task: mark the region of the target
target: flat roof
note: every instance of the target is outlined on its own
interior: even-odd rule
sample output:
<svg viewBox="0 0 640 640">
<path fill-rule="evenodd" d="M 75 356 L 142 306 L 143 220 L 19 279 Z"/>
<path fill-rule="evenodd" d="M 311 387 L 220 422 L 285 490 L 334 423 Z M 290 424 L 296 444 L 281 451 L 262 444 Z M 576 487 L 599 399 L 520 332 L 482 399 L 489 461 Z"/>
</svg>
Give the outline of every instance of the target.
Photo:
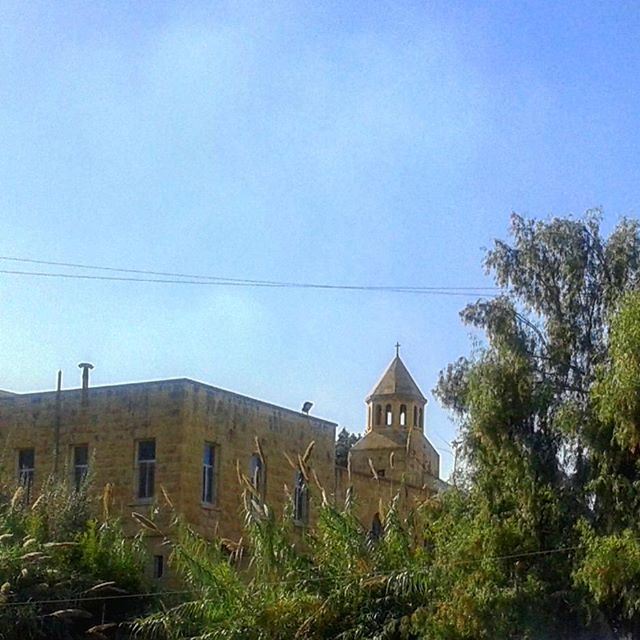
<svg viewBox="0 0 640 640">
<path fill-rule="evenodd" d="M 182 377 L 169 379 L 122 383 L 105 385 L 90 386 L 89 391 L 107 391 L 117 389 L 125 389 L 133 387 L 154 386 L 171 384 L 190 385 L 236 397 L 236 398 L 253 402 L 263 406 L 293 414 L 299 417 L 304 417 L 328 426 L 337 427 L 337 423 L 272 403 L 208 384 L 197 380 Z M 37 396 L 55 396 L 57 391 L 53 390 L 17 393 L 0 391 L 0 401 L 7 399 L 27 398 Z M 82 388 L 62 389 L 61 394 L 78 394 L 82 392 Z"/>
</svg>

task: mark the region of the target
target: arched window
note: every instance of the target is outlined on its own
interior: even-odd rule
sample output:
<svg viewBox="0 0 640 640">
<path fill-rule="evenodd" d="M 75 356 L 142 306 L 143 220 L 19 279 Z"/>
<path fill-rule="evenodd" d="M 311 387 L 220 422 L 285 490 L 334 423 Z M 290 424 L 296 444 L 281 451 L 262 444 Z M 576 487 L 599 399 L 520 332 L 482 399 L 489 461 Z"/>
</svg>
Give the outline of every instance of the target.
<svg viewBox="0 0 640 640">
<path fill-rule="evenodd" d="M 423 427 L 423 411 L 422 407 L 419 411 L 419 426 L 422 427 Z"/>
<path fill-rule="evenodd" d="M 402 426 L 406 426 L 407 420 L 407 410 L 406 405 L 402 404 L 400 407 L 400 425 Z"/>
<path fill-rule="evenodd" d="M 375 424 L 379 427 L 382 423 L 382 406 L 379 404 L 377 404 L 375 410 L 376 415 L 375 420 Z"/>
<path fill-rule="evenodd" d="M 295 477 L 294 492 L 294 521 L 298 524 L 304 525 L 308 523 L 309 513 L 309 496 L 308 487 L 304 476 L 300 470 L 298 470 Z"/>
<path fill-rule="evenodd" d="M 265 470 L 263 461 L 259 454 L 256 453 L 251 456 L 249 468 L 249 476 L 251 483 L 259 495 L 264 499 L 265 479 Z"/>
<path fill-rule="evenodd" d="M 391 404 L 387 404 L 386 407 L 385 411 L 386 417 L 386 423 L 387 427 L 392 425 L 393 417 Z"/>
<path fill-rule="evenodd" d="M 372 520 L 371 531 L 371 537 L 375 540 L 381 539 L 383 532 L 383 527 L 378 513 L 375 513 Z"/>
<path fill-rule="evenodd" d="M 418 410 L 417 406 L 414 406 L 413 411 L 413 426 L 416 427 L 418 426 Z"/>
</svg>

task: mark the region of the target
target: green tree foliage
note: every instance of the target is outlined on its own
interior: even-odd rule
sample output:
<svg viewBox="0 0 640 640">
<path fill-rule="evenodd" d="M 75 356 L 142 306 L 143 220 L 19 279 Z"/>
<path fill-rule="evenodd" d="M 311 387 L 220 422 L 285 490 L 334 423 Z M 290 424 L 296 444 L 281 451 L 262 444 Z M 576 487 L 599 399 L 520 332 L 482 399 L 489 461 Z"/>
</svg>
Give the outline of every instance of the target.
<svg viewBox="0 0 640 640">
<path fill-rule="evenodd" d="M 85 631 L 106 624 L 108 629 L 117 622 L 140 613 L 149 605 L 148 599 L 121 597 L 149 590 L 144 575 L 146 556 L 141 538 L 126 539 L 118 522 L 109 518 L 101 523 L 89 517 L 89 502 L 85 487 L 80 491 L 71 490 L 66 483 L 48 481 L 40 495 L 29 505 L 21 488 L 0 503 L 0 640 L 37 640 L 86 638 Z"/>
<path fill-rule="evenodd" d="M 349 453 L 352 447 L 358 442 L 359 438 L 357 435 L 349 432 L 343 428 L 339 433 L 336 441 L 335 454 L 336 465 L 344 467 L 347 467 Z"/>
<path fill-rule="evenodd" d="M 543 629 L 535 629 L 530 619 L 522 616 L 523 632 L 557 634 L 573 629 L 572 634 L 637 633 L 635 604 L 619 602 L 634 575 L 632 559 L 616 588 L 597 582 L 606 558 L 614 560 L 616 548 L 628 550 L 632 537 L 606 537 L 637 522 L 636 410 L 640 380 L 632 352 L 637 334 L 637 312 L 629 308 L 630 293 L 637 286 L 640 262 L 640 237 L 637 222 L 623 220 L 606 240 L 600 233 L 600 214 L 591 211 L 582 220 L 556 219 L 546 222 L 512 216 L 512 244 L 499 241 L 488 253 L 485 265 L 503 291 L 497 298 L 469 305 L 462 313 L 463 321 L 484 332 L 487 340 L 472 358 L 462 359 L 443 372 L 438 387 L 439 398 L 459 417 L 465 483 L 480 518 L 475 525 L 509 532 L 496 548 L 500 555 L 532 554 L 517 561 L 538 586 L 535 609 L 545 612 Z M 604 556 L 600 545 L 610 550 Z"/>
<path fill-rule="evenodd" d="M 355 518 L 357 495 L 348 489 L 345 505 L 335 505 L 325 487 L 310 487 L 320 515 L 310 531 L 294 526 L 290 507 L 283 515 L 274 514 L 244 477 L 246 531 L 242 541 L 203 540 L 177 519 L 166 535 L 173 549 L 171 564 L 183 579 L 190 594 L 181 602 L 165 598 L 158 610 L 128 627 L 135 636 L 157 640 L 271 639 L 406 640 L 504 640 L 640 638 L 640 291 L 640 229 L 637 222 L 622 220 L 607 238 L 602 236 L 598 211 L 579 219 L 529 220 L 513 215 L 510 242 L 497 241 L 484 262 L 501 291 L 496 297 L 475 302 L 462 311 L 462 319 L 479 333 L 474 353 L 450 365 L 441 374 L 436 394 L 459 422 L 459 463 L 453 487 L 407 513 L 400 508 L 403 486 L 392 503 L 378 506 L 383 531 L 369 531 Z M 109 576 L 131 589 L 140 574 L 135 540 L 130 547 L 111 526 L 84 525 L 83 506 L 60 500 L 57 508 L 40 512 L 40 505 L 28 509 L 8 504 L 0 508 L 0 576 L 7 576 L 0 597 L 22 603 L 42 588 L 70 598 Z M 43 624 L 59 624 L 50 608 L 25 613 L 23 637 L 36 637 Z M 354 436 L 342 431 L 337 442 L 338 458 L 345 464 Z M 48 546 L 49 539 L 72 539 L 72 546 Z M 299 459 L 301 473 L 311 478 L 304 466 L 311 449 Z M 140 523 L 160 534 L 157 525 L 140 517 Z"/>
<path fill-rule="evenodd" d="M 640 275 L 640 232 L 637 222 L 622 220 L 607 239 L 601 234 L 599 212 L 589 212 L 584 218 L 538 221 L 512 216 L 511 242 L 497 241 L 484 262 L 501 291 L 497 297 L 469 305 L 460 315 L 483 337 L 471 355 L 450 365 L 441 375 L 436 394 L 459 421 L 459 466 L 452 489 L 407 514 L 400 514 L 396 500 L 382 510 L 383 532 L 379 537 L 363 529 L 353 515 L 352 493 L 342 509 L 324 502 L 317 527 L 301 543 L 287 516 L 280 520 L 265 506 L 251 501 L 244 544 L 250 557 L 249 568 L 239 569 L 240 546 L 225 552 L 221 540 L 207 545 L 182 526 L 174 537 L 174 563 L 194 590 L 190 600 L 136 623 L 136 632 L 147 638 L 294 638 L 471 640 L 640 637 L 640 542 L 638 498 L 640 487 L 640 294 L 635 293 Z M 349 448 L 346 432 L 342 437 L 343 450 Z"/>
<path fill-rule="evenodd" d="M 595 415 L 588 433 L 592 455 L 593 467 L 585 493 L 593 506 L 589 518 L 579 524 L 585 548 L 575 569 L 576 583 L 588 590 L 597 605 L 599 614 L 608 617 L 615 629 L 629 633 L 634 637 L 640 637 L 640 438 L 640 293 L 634 292 L 626 295 L 610 324 L 608 358 L 597 371 L 596 380 L 591 392 Z"/>
</svg>

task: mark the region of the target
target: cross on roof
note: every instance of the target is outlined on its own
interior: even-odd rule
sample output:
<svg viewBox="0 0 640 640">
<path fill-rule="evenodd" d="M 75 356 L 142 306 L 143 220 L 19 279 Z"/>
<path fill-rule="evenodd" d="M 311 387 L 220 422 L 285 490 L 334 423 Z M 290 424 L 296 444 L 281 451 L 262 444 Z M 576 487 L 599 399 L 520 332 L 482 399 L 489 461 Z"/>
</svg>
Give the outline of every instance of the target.
<svg viewBox="0 0 640 640">
<path fill-rule="evenodd" d="M 401 346 L 399 342 L 396 342 L 395 346 L 396 350 L 396 357 L 399 357 L 399 352 L 400 346 Z"/>
</svg>

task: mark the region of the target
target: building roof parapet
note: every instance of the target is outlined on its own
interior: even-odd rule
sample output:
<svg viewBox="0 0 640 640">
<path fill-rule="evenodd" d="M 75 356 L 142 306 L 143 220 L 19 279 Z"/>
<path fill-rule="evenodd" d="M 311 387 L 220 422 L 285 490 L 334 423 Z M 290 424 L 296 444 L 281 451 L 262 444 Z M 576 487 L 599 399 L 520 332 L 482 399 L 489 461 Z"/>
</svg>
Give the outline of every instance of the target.
<svg viewBox="0 0 640 640">
<path fill-rule="evenodd" d="M 337 423 L 303 413 L 298 411 L 224 389 L 199 381 L 188 378 L 175 378 L 170 379 L 123 383 L 90 387 L 89 391 L 92 395 L 99 394 L 137 389 L 148 387 L 177 386 L 184 388 L 189 387 L 199 388 L 218 393 L 260 406 L 304 418 L 310 422 L 326 427 L 336 427 Z M 0 403 L 7 400 L 15 401 L 21 399 L 48 398 L 55 399 L 58 392 L 53 390 L 35 392 L 17 393 L 0 392 Z M 63 397 L 71 395 L 81 397 L 83 392 L 82 388 L 74 388 L 70 389 L 64 389 L 60 392 Z"/>
</svg>

